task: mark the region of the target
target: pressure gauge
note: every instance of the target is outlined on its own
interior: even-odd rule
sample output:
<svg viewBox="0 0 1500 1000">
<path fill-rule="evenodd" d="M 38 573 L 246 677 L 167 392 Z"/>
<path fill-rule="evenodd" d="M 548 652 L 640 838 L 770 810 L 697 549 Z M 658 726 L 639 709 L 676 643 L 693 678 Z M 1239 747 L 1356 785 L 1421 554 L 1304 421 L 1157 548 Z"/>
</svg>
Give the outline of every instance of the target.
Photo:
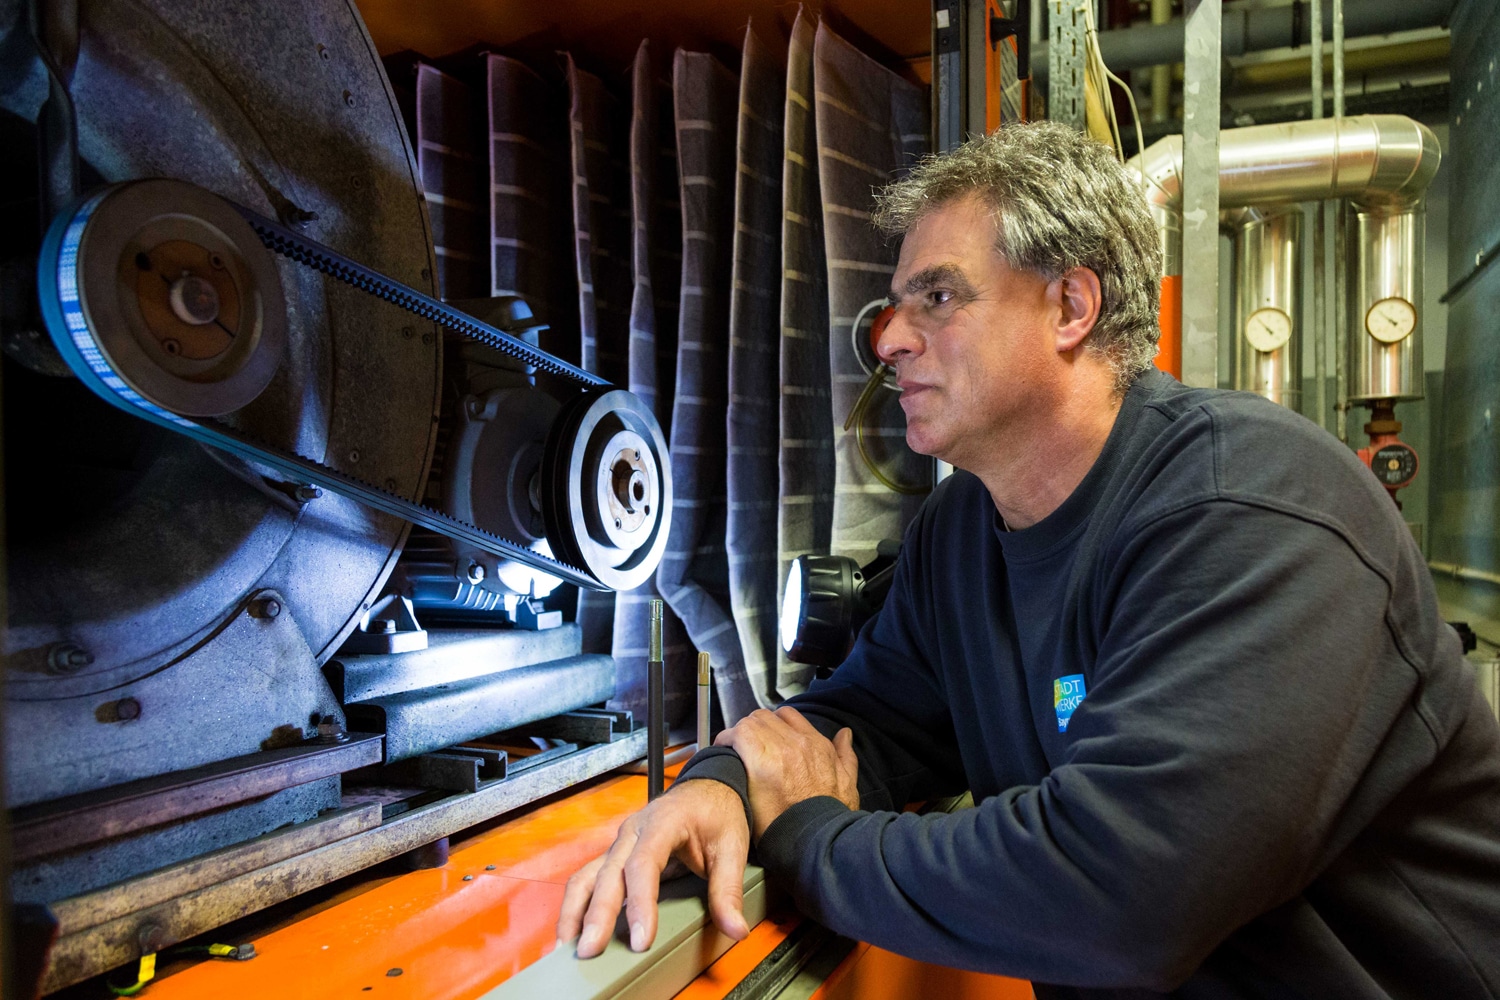
<svg viewBox="0 0 1500 1000">
<path fill-rule="evenodd" d="M 1389 297 L 1376 301 L 1369 309 L 1365 318 L 1365 325 L 1369 334 L 1379 341 L 1389 344 L 1397 343 L 1414 332 L 1417 320 L 1417 312 L 1412 303 L 1402 297 Z"/>
<path fill-rule="evenodd" d="M 1265 307 L 1252 312 L 1246 321 L 1243 333 L 1247 341 L 1256 351 L 1267 353 L 1277 350 L 1289 341 L 1292 331 L 1292 320 L 1285 311 L 1274 307 Z"/>
</svg>

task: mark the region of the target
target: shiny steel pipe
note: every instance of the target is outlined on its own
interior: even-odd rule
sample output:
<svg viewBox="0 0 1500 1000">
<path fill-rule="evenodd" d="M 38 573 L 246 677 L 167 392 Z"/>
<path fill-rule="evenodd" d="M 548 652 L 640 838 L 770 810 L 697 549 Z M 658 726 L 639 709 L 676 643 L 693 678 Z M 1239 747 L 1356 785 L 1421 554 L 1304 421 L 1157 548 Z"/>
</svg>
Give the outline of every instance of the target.
<svg viewBox="0 0 1500 1000">
<path fill-rule="evenodd" d="M 1401 115 L 1373 115 L 1264 125 L 1222 131 L 1220 158 L 1220 205 L 1227 208 L 1341 198 L 1363 207 L 1401 209 L 1417 206 L 1438 168 L 1441 154 L 1436 136 L 1423 124 Z M 1182 146 L 1181 136 L 1167 136 L 1127 162 L 1127 169 L 1143 172 L 1145 193 L 1155 218 L 1176 215 L 1175 231 L 1180 233 Z"/>
<path fill-rule="evenodd" d="M 1373 115 L 1256 126 L 1221 132 L 1219 201 L 1222 208 L 1281 205 L 1343 198 L 1352 205 L 1346 248 L 1350 262 L 1343 323 L 1350 371 L 1349 399 L 1421 398 L 1419 330 L 1389 345 L 1370 336 L 1367 319 L 1372 305 L 1397 298 L 1420 307 L 1424 216 L 1422 197 L 1440 165 L 1441 151 L 1435 135 L 1425 126 L 1403 115 Z M 1140 172 L 1143 191 L 1160 235 L 1164 276 L 1182 274 L 1182 139 L 1169 135 L 1127 162 L 1127 169 Z"/>
<path fill-rule="evenodd" d="M 1383 399 L 1420 399 L 1424 394 L 1421 342 L 1422 270 L 1425 247 L 1424 217 L 1421 208 L 1398 212 L 1350 207 L 1346 217 L 1347 251 L 1344 258 L 1350 262 L 1346 291 L 1348 401 L 1357 403 Z M 1377 338 L 1376 333 L 1392 327 L 1392 313 L 1399 320 L 1410 314 L 1416 321 L 1408 333 L 1391 343 Z"/>
<path fill-rule="evenodd" d="M 1302 319 L 1301 256 L 1303 217 L 1299 206 L 1282 206 L 1268 210 L 1242 209 L 1224 213 L 1230 226 L 1234 259 L 1232 284 L 1234 345 L 1230 353 L 1230 375 L 1233 388 L 1254 392 L 1290 409 L 1298 409 L 1301 401 L 1302 352 Z"/>
</svg>

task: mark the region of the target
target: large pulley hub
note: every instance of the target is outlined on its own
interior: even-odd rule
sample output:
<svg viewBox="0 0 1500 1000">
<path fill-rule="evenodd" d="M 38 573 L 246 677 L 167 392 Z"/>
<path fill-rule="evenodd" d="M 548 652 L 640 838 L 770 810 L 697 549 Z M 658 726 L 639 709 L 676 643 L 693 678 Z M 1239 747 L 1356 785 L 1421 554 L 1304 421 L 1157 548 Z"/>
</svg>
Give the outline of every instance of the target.
<svg viewBox="0 0 1500 1000">
<path fill-rule="evenodd" d="M 664 436 L 653 414 L 638 397 L 620 389 L 587 390 L 565 405 L 549 434 L 542 462 L 543 514 L 554 555 L 589 571 L 612 590 L 631 590 L 647 581 L 658 566 L 669 534 L 672 497 L 670 467 Z"/>
<path fill-rule="evenodd" d="M 84 353 L 97 348 L 114 374 L 143 399 L 173 413 L 194 417 L 221 416 L 244 407 L 266 388 L 279 366 L 286 342 L 286 308 L 276 268 L 255 232 L 228 203 L 199 187 L 175 180 L 151 179 L 121 185 L 91 200 L 76 214 L 62 245 L 73 257 L 69 274 L 75 283 L 78 327 L 70 330 L 71 347 Z"/>
</svg>

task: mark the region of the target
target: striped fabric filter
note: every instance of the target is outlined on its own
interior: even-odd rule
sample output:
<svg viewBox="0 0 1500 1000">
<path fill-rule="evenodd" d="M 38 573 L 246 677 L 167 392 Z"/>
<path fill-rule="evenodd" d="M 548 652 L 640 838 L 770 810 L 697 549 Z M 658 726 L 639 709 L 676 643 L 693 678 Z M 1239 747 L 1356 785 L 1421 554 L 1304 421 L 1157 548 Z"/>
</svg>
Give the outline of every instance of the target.
<svg viewBox="0 0 1500 1000">
<path fill-rule="evenodd" d="M 676 206 L 675 146 L 662 138 L 663 124 L 671 124 L 670 90 L 658 82 L 650 60 L 649 42 L 642 41 L 631 69 L 632 113 L 629 138 L 630 204 L 632 223 L 631 265 L 633 278 L 628 351 L 628 389 L 652 407 L 663 427 L 668 425 L 670 412 L 660 408 L 658 342 L 675 345 L 676 302 L 670 295 L 670 317 L 662 317 L 652 279 L 676 277 L 680 263 L 680 236 L 674 209 L 668 226 L 659 226 L 663 196 Z M 616 694 L 609 704 L 617 710 L 630 710 L 643 720 L 647 709 L 647 673 L 649 630 L 649 601 L 659 595 L 653 579 L 634 591 L 616 593 L 613 627 L 613 653 L 616 663 Z M 665 674 L 664 705 L 666 720 L 674 729 L 688 721 L 695 694 L 695 668 L 693 650 L 680 620 L 668 611 L 663 626 Z M 673 259 L 661 260 L 659 246 L 671 246 Z M 662 149 L 671 149 L 670 158 L 663 158 Z"/>
<path fill-rule="evenodd" d="M 887 295 L 897 251 L 870 226 L 873 189 L 901 175 L 928 148 L 928 101 L 924 90 L 896 76 L 820 24 L 816 34 L 814 52 L 815 115 L 829 293 L 832 416 L 835 437 L 836 477 L 831 549 L 864 563 L 873 557 L 880 539 L 899 539 L 925 496 L 898 494 L 879 481 L 856 450 L 855 432 L 842 429 L 874 366 L 868 342 L 868 325 L 877 303 Z M 932 461 L 909 451 L 905 443 L 905 420 L 895 391 L 879 389 L 863 420 L 867 452 L 889 481 L 923 491 L 932 484 Z M 862 310 L 866 320 L 854 329 Z"/>
<path fill-rule="evenodd" d="M 696 648 L 711 654 L 722 712 L 727 721 L 736 720 L 759 706 L 747 680 L 729 599 L 728 563 L 725 547 L 726 514 L 725 415 L 727 409 L 729 289 L 733 227 L 734 134 L 738 88 L 737 78 L 709 55 L 678 50 L 674 58 L 673 85 L 683 237 L 677 370 L 670 443 L 675 508 L 668 545 L 657 573 L 657 584 L 666 601 L 683 622 Z"/>
<path fill-rule="evenodd" d="M 419 170 L 432 224 L 436 255 L 439 295 L 444 299 L 461 299 L 485 296 L 490 285 L 485 245 L 488 228 L 485 189 L 485 152 L 477 122 L 482 121 L 476 96 L 468 85 L 424 62 L 416 68 L 416 140 Z"/>
<path fill-rule="evenodd" d="M 490 189 L 490 295 L 520 295 L 550 328 L 542 333 L 542 349 L 575 355 L 577 339 L 576 276 L 572 261 L 569 153 L 561 97 L 556 87 L 515 59 L 491 53 L 483 56 L 488 93 L 488 121 Z"/>
<path fill-rule="evenodd" d="M 762 707 L 776 704 L 777 547 L 779 400 L 779 320 L 781 235 L 784 74 L 779 60 L 757 36 L 753 24 L 745 32 L 740 79 L 732 280 L 730 298 L 727 430 L 728 455 L 727 498 L 727 539 L 731 607 L 750 689 Z"/>
<path fill-rule="evenodd" d="M 575 262 L 578 285 L 579 342 L 576 360 L 584 367 L 617 384 L 626 382 L 631 289 L 628 178 L 628 119 L 622 117 L 618 103 L 597 77 L 578 68 L 570 53 L 563 56 L 570 98 L 569 117 Z M 577 613 L 585 652 L 610 653 L 613 647 L 614 594 L 580 590 Z"/>
<path fill-rule="evenodd" d="M 823 220 L 820 201 L 813 79 L 814 20 L 800 10 L 793 25 L 788 52 L 784 120 L 781 302 L 780 307 L 780 427 L 777 598 L 778 609 L 790 563 L 803 554 L 828 554 L 832 527 L 835 469 L 829 387 L 828 289 L 823 246 Z M 810 680 L 813 668 L 787 660 L 777 641 L 776 693 L 784 699 L 802 691 Z"/>
</svg>

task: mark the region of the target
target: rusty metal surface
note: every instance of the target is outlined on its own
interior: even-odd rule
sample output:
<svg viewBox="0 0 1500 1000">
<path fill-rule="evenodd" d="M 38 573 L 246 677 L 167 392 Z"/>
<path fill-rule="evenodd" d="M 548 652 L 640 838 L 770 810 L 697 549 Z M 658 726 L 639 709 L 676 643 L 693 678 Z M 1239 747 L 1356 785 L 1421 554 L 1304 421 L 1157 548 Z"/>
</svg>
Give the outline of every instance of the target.
<svg viewBox="0 0 1500 1000">
<path fill-rule="evenodd" d="M 307 822 L 205 855 L 132 880 L 50 904 L 63 935 L 73 935 L 127 915 L 217 883 L 272 864 L 378 826 L 381 818 L 379 805 L 369 804 L 337 811 Z"/>
<path fill-rule="evenodd" d="M 43 989 L 53 991 L 139 958 L 143 930 L 162 948 L 457 832 L 605 772 L 644 755 L 646 733 L 641 730 L 608 743 L 584 749 L 547 765 L 485 784 L 474 794 L 450 796 L 403 813 L 378 827 L 119 916 L 76 933 L 63 932 L 51 954 Z"/>
<path fill-rule="evenodd" d="M 147 827 L 170 822 L 375 763 L 380 759 L 380 736 L 352 733 L 347 743 L 328 745 L 306 744 L 265 751 L 53 801 L 12 812 L 12 857 L 19 862 L 119 836 Z"/>
</svg>

